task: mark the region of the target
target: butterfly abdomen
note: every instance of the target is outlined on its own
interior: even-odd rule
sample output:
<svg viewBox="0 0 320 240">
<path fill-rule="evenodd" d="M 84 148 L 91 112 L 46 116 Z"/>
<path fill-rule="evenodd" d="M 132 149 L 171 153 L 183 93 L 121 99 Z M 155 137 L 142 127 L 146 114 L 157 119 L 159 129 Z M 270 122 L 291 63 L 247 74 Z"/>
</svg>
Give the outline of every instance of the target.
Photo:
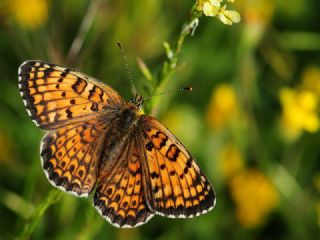
<svg viewBox="0 0 320 240">
<path fill-rule="evenodd" d="M 116 126 L 118 127 L 110 127 L 104 134 L 104 145 L 101 159 L 100 164 L 101 169 L 105 169 L 105 172 L 108 172 L 110 168 L 112 168 L 118 162 L 121 155 L 128 144 L 128 140 L 135 131 L 137 129 L 137 125 L 139 121 L 139 116 L 136 108 L 134 104 L 129 104 L 126 108 L 122 108 L 117 111 L 111 119 L 106 116 L 107 122 L 112 125 Z"/>
</svg>

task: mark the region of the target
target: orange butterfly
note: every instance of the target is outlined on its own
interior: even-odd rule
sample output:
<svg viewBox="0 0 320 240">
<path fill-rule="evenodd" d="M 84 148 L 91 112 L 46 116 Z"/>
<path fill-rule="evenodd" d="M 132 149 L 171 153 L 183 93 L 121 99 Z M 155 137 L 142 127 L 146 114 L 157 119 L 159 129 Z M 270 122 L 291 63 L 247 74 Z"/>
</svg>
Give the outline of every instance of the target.
<svg viewBox="0 0 320 240">
<path fill-rule="evenodd" d="M 87 197 L 95 188 L 94 199 L 94 205 L 100 214 L 116 227 L 136 227 L 143 224 L 149 220 L 156 214 L 172 218 L 194 217 L 207 212 L 215 206 L 215 193 L 209 182 L 191 155 L 182 144 L 170 131 L 154 118 L 143 114 L 141 109 L 144 99 L 137 93 L 130 102 L 125 102 L 121 96 L 109 86 L 91 77 L 71 69 L 39 61 L 26 61 L 19 67 L 19 88 L 28 113 L 38 127 L 48 131 L 41 141 L 41 152 L 42 166 L 48 179 L 53 186 L 79 197 Z"/>
</svg>

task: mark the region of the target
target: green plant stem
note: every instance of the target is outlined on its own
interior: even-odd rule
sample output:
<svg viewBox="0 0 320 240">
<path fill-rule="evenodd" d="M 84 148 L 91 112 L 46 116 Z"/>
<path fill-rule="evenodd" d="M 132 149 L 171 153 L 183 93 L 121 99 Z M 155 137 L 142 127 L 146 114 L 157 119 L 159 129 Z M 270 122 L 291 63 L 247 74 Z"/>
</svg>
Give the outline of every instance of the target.
<svg viewBox="0 0 320 240">
<path fill-rule="evenodd" d="M 35 211 L 32 217 L 28 223 L 26 224 L 24 229 L 22 233 L 21 234 L 19 239 L 29 239 L 35 228 L 38 224 L 39 221 L 42 217 L 45 211 L 52 205 L 58 201 L 61 197 L 63 192 L 55 189 L 53 191 L 52 189 L 44 200 L 43 200 Z"/>
<path fill-rule="evenodd" d="M 171 78 L 171 77 L 174 73 L 176 69 L 180 54 L 186 37 L 192 33 L 193 33 L 194 29 L 193 28 L 192 23 L 198 19 L 202 14 L 196 10 L 196 6 L 195 4 L 192 8 L 190 16 L 188 20 L 183 25 L 178 38 L 175 49 L 173 52 L 172 56 L 167 56 L 168 58 L 165 62 L 162 69 L 162 73 L 163 73 L 162 77 L 159 82 L 160 84 L 164 84 L 167 80 Z M 168 69 L 166 69 L 166 64 L 168 65 Z"/>
<path fill-rule="evenodd" d="M 157 86 L 155 90 L 156 93 L 162 91 L 163 87 L 173 75 L 177 70 L 177 66 L 178 64 L 179 58 L 185 39 L 188 35 L 192 35 L 195 30 L 197 26 L 197 24 L 198 18 L 202 16 L 202 12 L 197 11 L 196 8 L 196 3 L 195 3 L 192 8 L 190 12 L 190 16 L 186 22 L 184 22 L 177 41 L 173 50 L 172 51 L 169 45 L 167 49 L 167 58 L 164 62 L 162 67 L 160 76 L 158 80 L 157 81 Z M 159 98 L 154 98 L 152 105 L 152 109 L 157 109 L 157 107 L 159 103 Z"/>
</svg>

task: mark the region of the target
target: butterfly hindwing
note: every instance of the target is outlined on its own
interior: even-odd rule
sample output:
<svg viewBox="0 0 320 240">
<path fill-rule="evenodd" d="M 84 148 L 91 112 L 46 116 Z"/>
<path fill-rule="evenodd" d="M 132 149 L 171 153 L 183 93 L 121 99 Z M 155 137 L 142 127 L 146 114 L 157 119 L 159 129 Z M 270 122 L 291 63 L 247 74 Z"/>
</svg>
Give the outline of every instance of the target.
<svg viewBox="0 0 320 240">
<path fill-rule="evenodd" d="M 42 165 L 48 179 L 52 184 L 62 190 L 73 194 L 77 196 L 87 196 L 92 190 L 96 182 L 98 169 L 97 169 L 102 146 L 101 141 L 100 132 L 104 132 L 105 128 L 104 122 L 95 120 L 89 120 L 82 123 L 71 124 L 62 128 L 47 133 L 42 140 L 41 147 L 41 153 Z"/>
<path fill-rule="evenodd" d="M 48 130 L 55 129 L 74 122 L 78 122 L 82 121 L 86 118 L 94 117 L 102 109 L 114 106 L 123 102 L 119 94 L 110 87 L 84 74 L 75 71 L 71 69 L 39 61 L 25 61 L 19 68 L 19 88 L 27 110 L 31 118 L 40 128 Z"/>
<path fill-rule="evenodd" d="M 94 205 L 100 214 L 110 222 L 113 226 L 125 228 L 136 227 L 145 223 L 154 215 L 148 208 L 146 200 L 146 195 L 143 182 L 142 163 L 141 164 L 142 159 L 139 153 L 138 145 L 134 139 L 134 137 L 131 137 L 118 159 L 115 166 L 110 166 L 105 170 L 101 170 L 98 185 L 94 198 Z"/>
<path fill-rule="evenodd" d="M 196 216 L 211 210 L 215 204 L 215 194 L 211 185 L 191 155 L 171 132 L 155 119 L 149 116 L 142 116 L 143 146 L 145 150 L 145 166 L 147 174 L 147 194 L 150 208 L 160 215 L 175 218 Z"/>
</svg>

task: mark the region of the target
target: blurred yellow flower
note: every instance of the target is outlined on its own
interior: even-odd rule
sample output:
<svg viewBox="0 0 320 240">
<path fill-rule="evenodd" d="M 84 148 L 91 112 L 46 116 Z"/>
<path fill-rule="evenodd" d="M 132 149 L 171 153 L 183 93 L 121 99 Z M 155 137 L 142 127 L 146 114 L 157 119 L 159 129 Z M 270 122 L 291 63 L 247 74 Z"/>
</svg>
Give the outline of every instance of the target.
<svg viewBox="0 0 320 240">
<path fill-rule="evenodd" d="M 228 179 L 233 176 L 237 174 L 239 172 L 244 169 L 244 161 L 241 153 L 235 144 L 228 144 L 224 146 L 219 154 L 219 163 L 223 177 L 226 179 Z"/>
<path fill-rule="evenodd" d="M 251 228 L 256 227 L 263 223 L 268 214 L 272 212 L 276 207 L 278 203 L 278 194 L 274 186 L 268 178 L 261 172 L 256 169 L 248 169 L 234 176 L 230 181 L 230 186 L 231 196 L 236 206 L 236 216 L 240 223 L 245 227 Z"/>
<path fill-rule="evenodd" d="M 282 88 L 280 92 L 280 99 L 282 106 L 282 116 L 281 121 L 282 127 L 286 136 L 290 139 L 294 139 L 298 137 L 304 131 L 312 133 L 318 131 L 319 127 L 319 119 L 316 111 L 318 104 L 318 100 L 316 95 L 314 92 L 306 90 L 298 90 L 286 88 Z"/>
<path fill-rule="evenodd" d="M 276 5 L 276 1 L 272 0 L 237 0 L 236 5 L 238 10 L 239 8 L 241 13 L 243 17 L 244 24 L 257 25 L 255 24 L 262 25 L 267 25 L 272 19 L 273 15 Z"/>
<path fill-rule="evenodd" d="M 22 27 L 33 30 L 41 26 L 47 21 L 48 17 L 48 2 L 45 0 L 30 0 L 26 1 L 22 0 L 12 0 L 10 3 L 10 12 L 13 19 Z"/>
<path fill-rule="evenodd" d="M 209 106 L 207 116 L 207 120 L 209 124 L 212 128 L 219 128 L 223 127 L 236 115 L 238 107 L 236 94 L 234 89 L 233 86 L 226 84 L 222 84 L 214 89 Z"/>
<path fill-rule="evenodd" d="M 275 0 L 237 0 L 235 4 L 237 9 L 241 14 L 242 22 L 244 27 L 243 30 L 243 40 L 245 44 L 254 48 L 260 44 L 265 32 L 267 31 L 268 27 L 272 20 L 276 7 Z"/>
<path fill-rule="evenodd" d="M 226 10 L 226 5 L 221 5 L 224 0 L 198 0 L 197 3 L 196 7 L 197 11 L 201 11 L 203 12 L 205 16 L 216 17 L 223 23 L 229 25 L 240 22 L 241 18 L 239 13 L 235 11 L 231 10 Z M 228 0 L 228 2 L 235 2 L 232 0 Z"/>
</svg>

